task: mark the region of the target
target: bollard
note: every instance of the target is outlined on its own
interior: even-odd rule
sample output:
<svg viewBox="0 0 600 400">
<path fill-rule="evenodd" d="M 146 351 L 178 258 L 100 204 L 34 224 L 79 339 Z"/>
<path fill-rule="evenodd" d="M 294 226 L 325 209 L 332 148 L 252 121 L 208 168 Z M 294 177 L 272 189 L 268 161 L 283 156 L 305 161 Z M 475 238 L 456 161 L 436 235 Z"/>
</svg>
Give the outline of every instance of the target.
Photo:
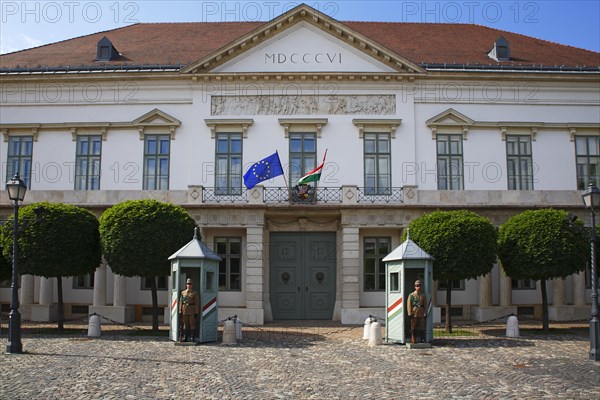
<svg viewBox="0 0 600 400">
<path fill-rule="evenodd" d="M 518 320 L 517 316 L 513 315 L 511 315 L 507 320 L 506 332 L 506 336 L 509 337 L 519 337 L 520 335 L 519 329 Z"/>
<path fill-rule="evenodd" d="M 365 321 L 363 331 L 363 339 L 368 340 L 369 340 L 370 334 L 370 326 L 373 321 L 371 316 L 369 316 Z"/>
<path fill-rule="evenodd" d="M 381 325 L 376 321 L 375 321 L 371 323 L 370 328 L 369 346 L 373 347 L 382 344 L 382 340 Z"/>
<path fill-rule="evenodd" d="M 234 317 L 235 325 L 235 336 L 236 340 L 242 340 L 242 323 L 239 319 L 235 318 Z"/>
<path fill-rule="evenodd" d="M 222 339 L 222 344 L 227 345 L 232 344 L 236 344 L 235 325 L 234 321 L 230 319 L 228 319 L 224 324 L 223 334 Z"/>
<path fill-rule="evenodd" d="M 89 318 L 88 337 L 100 337 L 101 335 L 101 324 L 100 317 L 96 314 L 92 314 Z"/>
</svg>

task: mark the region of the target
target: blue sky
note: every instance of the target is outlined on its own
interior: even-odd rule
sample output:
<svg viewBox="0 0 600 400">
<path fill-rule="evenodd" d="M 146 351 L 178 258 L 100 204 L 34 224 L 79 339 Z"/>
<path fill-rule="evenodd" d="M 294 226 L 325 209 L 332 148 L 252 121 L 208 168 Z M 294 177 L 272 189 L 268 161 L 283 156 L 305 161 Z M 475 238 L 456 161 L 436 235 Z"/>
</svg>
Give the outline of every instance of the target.
<svg viewBox="0 0 600 400">
<path fill-rule="evenodd" d="M 0 53 L 10 52 L 120 27 L 139 22 L 267 21 L 301 3 L 296 1 L 198 1 L 194 0 L 172 1 L 157 0 L 127 1 L 108 0 L 78 1 L 66 0 L 46 1 L 0 0 Z M 459 0 L 454 1 L 402 0 L 366 1 L 318 1 L 304 0 L 305 3 L 341 21 L 348 20 L 408 22 L 474 23 L 600 52 L 600 0 L 566 1 L 545 0 L 541 1 L 498 0 L 494 1 Z"/>
</svg>

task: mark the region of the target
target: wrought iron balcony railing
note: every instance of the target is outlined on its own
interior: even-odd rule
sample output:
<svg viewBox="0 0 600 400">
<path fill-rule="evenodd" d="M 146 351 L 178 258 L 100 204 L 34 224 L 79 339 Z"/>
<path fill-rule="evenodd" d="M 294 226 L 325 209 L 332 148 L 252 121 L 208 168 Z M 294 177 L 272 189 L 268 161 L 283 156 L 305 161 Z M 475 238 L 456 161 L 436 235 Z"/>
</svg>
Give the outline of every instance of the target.
<svg viewBox="0 0 600 400">
<path fill-rule="evenodd" d="M 202 203 L 229 203 L 233 204 L 256 203 L 266 203 L 270 204 L 279 203 L 302 204 L 325 204 L 330 203 L 335 204 L 346 203 L 352 199 L 357 203 L 388 204 L 396 204 L 403 203 L 403 187 L 380 188 L 348 186 L 344 187 L 314 187 L 310 185 L 290 187 L 264 187 L 261 200 L 257 192 L 252 192 L 254 199 L 248 199 L 250 191 L 245 188 L 241 188 L 233 191 L 226 191 L 220 188 L 203 187 L 202 192 Z"/>
<path fill-rule="evenodd" d="M 300 204 L 331 203 L 341 203 L 342 199 L 341 188 L 321 187 L 315 188 L 311 186 L 297 186 L 290 188 L 283 188 L 279 187 L 275 188 L 264 188 L 264 203 L 284 203 L 286 202 Z"/>
<path fill-rule="evenodd" d="M 205 187 L 203 190 L 203 203 L 247 203 L 247 191 L 244 187 L 237 190 L 231 190 L 227 191 L 223 189 L 219 188 L 209 188 Z"/>
<path fill-rule="evenodd" d="M 380 188 L 364 187 L 358 187 L 358 194 L 357 203 L 403 203 L 403 188 L 401 187 Z"/>
</svg>

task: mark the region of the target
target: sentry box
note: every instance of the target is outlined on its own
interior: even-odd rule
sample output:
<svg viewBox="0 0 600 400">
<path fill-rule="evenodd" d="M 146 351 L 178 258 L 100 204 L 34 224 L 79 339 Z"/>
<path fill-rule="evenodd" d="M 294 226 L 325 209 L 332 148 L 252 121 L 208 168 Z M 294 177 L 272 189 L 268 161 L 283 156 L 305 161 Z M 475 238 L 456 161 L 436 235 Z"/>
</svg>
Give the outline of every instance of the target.
<svg viewBox="0 0 600 400">
<path fill-rule="evenodd" d="M 422 249 L 408 237 L 406 241 L 396 248 L 382 260 L 386 267 L 386 342 L 405 344 L 411 342 L 410 329 L 410 321 L 406 307 L 409 295 L 415 290 L 414 286 L 415 280 L 420 280 L 426 297 L 425 342 L 430 343 L 433 338 L 432 292 L 433 284 L 432 271 L 433 257 Z"/>
<path fill-rule="evenodd" d="M 183 327 L 183 316 L 181 315 L 182 291 L 186 289 L 187 278 L 192 280 L 193 288 L 197 293 L 200 301 L 197 318 L 195 318 L 195 325 L 192 333 L 186 332 L 192 336 L 189 340 L 196 343 L 213 342 L 218 340 L 217 331 L 217 320 L 218 272 L 220 257 L 208 248 L 199 238 L 198 228 L 195 228 L 193 239 L 179 250 L 169 257 L 171 264 L 170 286 L 171 298 L 170 339 L 176 342 L 182 341 L 184 336 Z"/>
</svg>

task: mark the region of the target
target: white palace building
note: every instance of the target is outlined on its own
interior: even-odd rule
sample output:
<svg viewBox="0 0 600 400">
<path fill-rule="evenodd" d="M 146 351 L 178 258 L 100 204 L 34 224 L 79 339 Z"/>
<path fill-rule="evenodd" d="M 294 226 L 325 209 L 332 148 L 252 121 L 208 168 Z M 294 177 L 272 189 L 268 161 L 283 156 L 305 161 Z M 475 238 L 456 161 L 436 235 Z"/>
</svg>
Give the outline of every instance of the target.
<svg viewBox="0 0 600 400">
<path fill-rule="evenodd" d="M 600 185 L 600 53 L 472 24 L 360 22 L 339 21 L 303 4 L 267 22 L 141 23 L 0 56 L 0 151 L 2 188 L 17 168 L 29 187 L 24 204 L 42 201 L 62 202 L 85 207 L 99 216 L 108 207 L 129 199 L 155 199 L 183 206 L 198 223 L 203 241 L 223 258 L 219 272 L 219 319 L 237 314 L 243 322 L 258 324 L 281 319 L 325 319 L 361 324 L 369 314 L 384 315 L 385 300 L 384 257 L 400 244 L 402 232 L 414 218 L 434 210 L 468 209 L 488 218 L 497 226 L 522 210 L 552 207 L 569 211 L 590 225 L 580 194 L 591 180 Z M 121 322 L 149 320 L 151 299 L 148 281 L 114 275 L 109 265 L 100 265 L 93 275 L 63 278 L 66 318 L 77 318 L 95 312 Z M 541 316 L 540 282 L 510 280 L 497 264 L 490 274 L 477 279 L 453 282 L 453 315 L 458 319 L 486 320 L 509 314 Z M 583 273 L 548 282 L 551 320 L 571 320 L 589 317 L 590 275 Z M 22 275 L 20 293 L 22 318 L 38 321 L 52 320 L 56 312 L 56 280 Z M 247 190 L 241 178 L 250 165 L 278 151 L 285 173 Z M 295 185 L 299 177 L 320 164 L 327 149 L 327 157 L 321 180 L 304 194 Z M 1 190 L 0 217 L 9 217 L 13 210 L 5 191 Z M 159 305 L 168 308 L 167 278 L 159 280 Z M 437 313 L 444 307 L 445 286 L 435 284 Z M 3 312 L 9 309 L 10 289 L 5 282 L 0 291 Z"/>
</svg>

